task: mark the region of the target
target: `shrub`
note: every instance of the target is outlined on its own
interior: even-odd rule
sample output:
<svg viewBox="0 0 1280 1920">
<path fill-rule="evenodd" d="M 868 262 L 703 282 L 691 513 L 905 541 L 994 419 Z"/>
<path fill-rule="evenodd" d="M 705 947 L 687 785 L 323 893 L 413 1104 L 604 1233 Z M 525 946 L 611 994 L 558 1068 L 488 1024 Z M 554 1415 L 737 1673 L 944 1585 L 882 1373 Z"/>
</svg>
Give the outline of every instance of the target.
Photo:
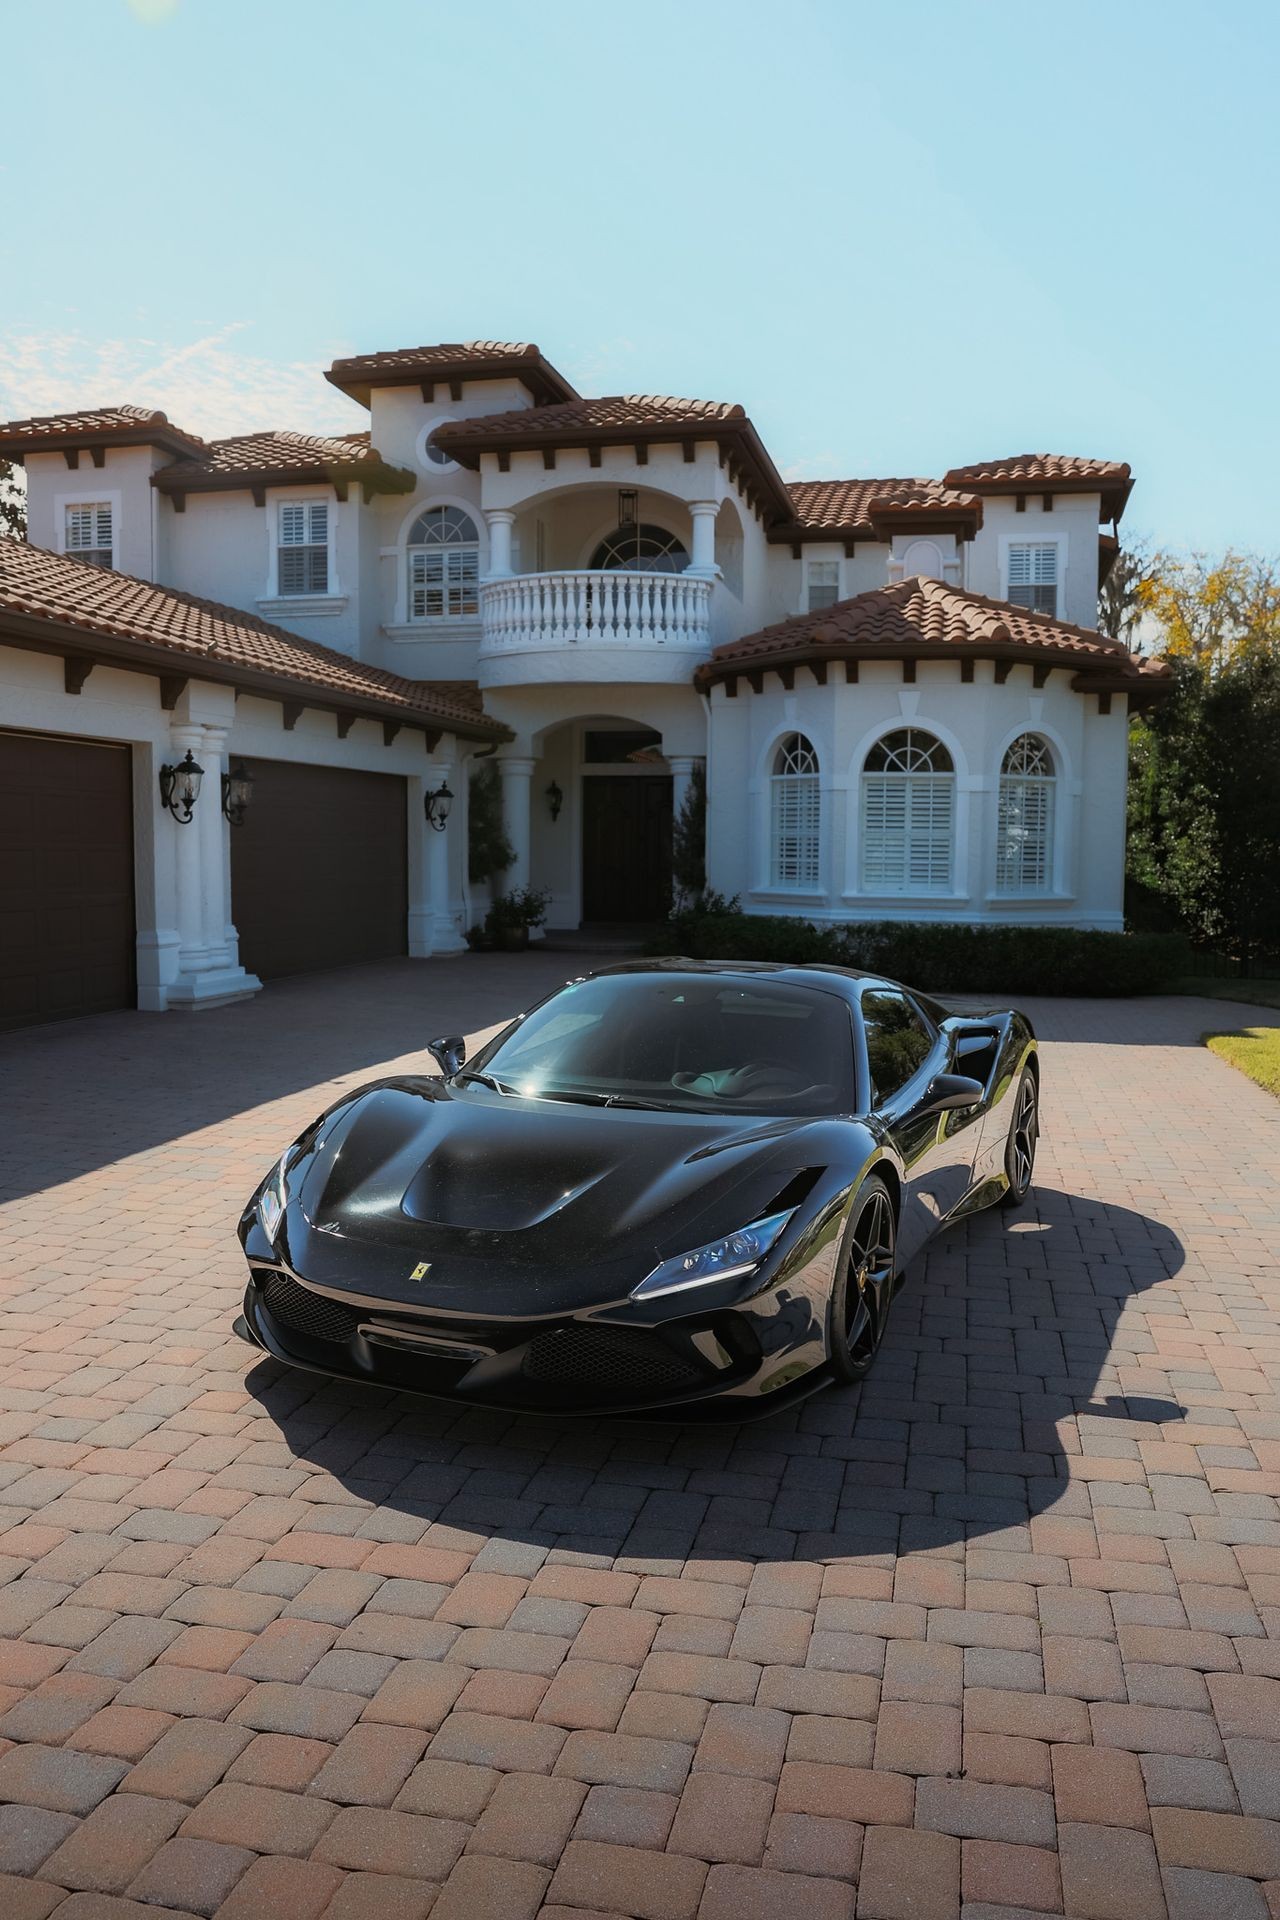
<svg viewBox="0 0 1280 1920">
<path fill-rule="evenodd" d="M 835 964 L 875 973 L 932 993 L 989 993 L 1007 997 L 1048 992 L 1077 996 L 1108 996 L 1160 992 L 1187 971 L 1187 945 L 1180 935 L 1161 933 L 1118 933 L 1045 927 L 885 921 L 822 926 L 791 917 L 744 914 L 731 902 L 715 901 L 716 911 L 675 914 L 649 947 L 649 952 L 712 959 Z"/>
</svg>

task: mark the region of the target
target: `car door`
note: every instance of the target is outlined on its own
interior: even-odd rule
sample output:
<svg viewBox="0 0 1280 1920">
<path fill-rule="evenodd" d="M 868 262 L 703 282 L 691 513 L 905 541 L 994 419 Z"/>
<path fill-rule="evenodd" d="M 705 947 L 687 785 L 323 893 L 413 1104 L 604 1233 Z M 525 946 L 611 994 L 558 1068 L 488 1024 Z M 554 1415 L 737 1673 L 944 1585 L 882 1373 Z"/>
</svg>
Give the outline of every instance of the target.
<svg viewBox="0 0 1280 1920">
<path fill-rule="evenodd" d="M 950 1068 L 950 1043 L 904 990 L 887 984 L 865 987 L 860 1002 L 874 1112 L 884 1121 L 904 1162 L 905 1179 L 899 1224 L 899 1263 L 911 1259 L 969 1190 L 980 1133 L 981 1108 L 919 1114 L 932 1079 Z"/>
</svg>

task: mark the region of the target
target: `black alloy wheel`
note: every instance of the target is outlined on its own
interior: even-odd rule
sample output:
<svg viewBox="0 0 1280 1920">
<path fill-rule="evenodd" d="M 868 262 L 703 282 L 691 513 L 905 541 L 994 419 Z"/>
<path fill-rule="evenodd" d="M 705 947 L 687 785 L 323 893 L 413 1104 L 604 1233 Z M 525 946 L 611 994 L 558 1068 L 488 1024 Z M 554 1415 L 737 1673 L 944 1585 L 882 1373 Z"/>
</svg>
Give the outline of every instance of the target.
<svg viewBox="0 0 1280 1920">
<path fill-rule="evenodd" d="M 896 1221 L 892 1199 L 883 1181 L 873 1174 L 864 1182 L 855 1199 L 841 1255 L 840 1276 L 831 1298 L 829 1340 L 830 1365 L 837 1380 L 846 1383 L 860 1380 L 868 1372 L 881 1341 L 894 1288 L 896 1264 Z"/>
<path fill-rule="evenodd" d="M 1024 1068 L 1015 1097 L 1014 1112 L 1006 1149 L 1005 1168 L 1009 1184 L 999 1203 L 1007 1208 L 1016 1208 L 1024 1202 L 1031 1187 L 1039 1131 L 1037 1086 L 1034 1074 L 1029 1068 Z"/>
</svg>

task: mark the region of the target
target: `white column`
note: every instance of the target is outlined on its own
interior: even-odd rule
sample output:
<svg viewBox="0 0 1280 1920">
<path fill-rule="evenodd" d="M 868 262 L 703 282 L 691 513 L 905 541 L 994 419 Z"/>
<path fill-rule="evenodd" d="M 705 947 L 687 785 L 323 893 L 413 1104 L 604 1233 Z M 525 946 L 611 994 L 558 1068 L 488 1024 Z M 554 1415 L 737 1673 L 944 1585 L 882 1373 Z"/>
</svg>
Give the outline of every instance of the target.
<svg viewBox="0 0 1280 1920">
<path fill-rule="evenodd" d="M 719 577 L 715 559 L 715 523 L 719 507 L 715 501 L 703 500 L 688 503 L 692 521 L 692 540 L 689 573 L 708 578 Z"/>
<path fill-rule="evenodd" d="M 491 509 L 485 515 L 490 541 L 489 566 L 486 578 L 491 579 L 510 577 L 512 573 L 512 531 L 516 515 L 511 509 Z"/>
<path fill-rule="evenodd" d="M 170 728 L 175 762 L 190 748 L 204 775 L 192 820 L 185 825 L 167 819 L 163 826 L 177 835 L 175 850 L 178 928 L 180 940 L 178 976 L 166 989 L 167 1006 L 191 1010 L 220 1006 L 258 992 L 262 983 L 239 965 L 228 944 L 229 905 L 227 895 L 227 825 L 221 809 L 221 779 L 227 735 L 227 728 L 186 722 Z"/>
<path fill-rule="evenodd" d="M 465 777 L 452 762 L 434 761 L 427 768 L 424 778 L 424 790 L 429 793 L 446 784 L 455 795 L 449 822 L 443 831 L 438 831 L 424 820 L 426 899 L 429 918 L 429 951 L 433 956 L 466 951 L 466 942 L 459 929 L 453 905 L 451 881 L 451 866 L 459 818 L 465 823 L 465 810 L 459 811 L 458 789 Z"/>
<path fill-rule="evenodd" d="M 515 854 L 515 859 L 505 878 L 505 891 L 517 890 L 530 884 L 531 808 L 531 779 L 537 763 L 531 758 L 499 756 L 505 832 Z"/>
</svg>

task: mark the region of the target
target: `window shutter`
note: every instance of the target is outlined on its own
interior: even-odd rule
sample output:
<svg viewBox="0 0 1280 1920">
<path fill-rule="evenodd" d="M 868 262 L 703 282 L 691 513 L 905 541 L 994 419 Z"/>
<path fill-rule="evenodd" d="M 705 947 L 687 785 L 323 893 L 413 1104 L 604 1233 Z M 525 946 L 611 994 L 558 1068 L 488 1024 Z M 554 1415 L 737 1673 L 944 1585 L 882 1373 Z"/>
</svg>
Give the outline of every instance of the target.
<svg viewBox="0 0 1280 1920">
<path fill-rule="evenodd" d="M 113 513 L 109 503 L 87 503 L 66 507 L 64 551 L 101 566 L 110 567 L 113 563 Z"/>
<path fill-rule="evenodd" d="M 1056 544 L 1020 543 L 1008 548 L 1008 597 L 1011 602 L 1034 610 L 1056 613 L 1058 580 L 1057 567 L 1058 550 Z"/>
<path fill-rule="evenodd" d="M 771 883 L 783 887 L 816 888 L 820 883 L 820 791 L 818 777 L 811 775 L 780 775 L 772 779 L 772 844 Z"/>
<path fill-rule="evenodd" d="M 810 561 L 807 567 L 807 604 L 810 611 L 826 608 L 836 603 L 839 592 L 839 563 L 835 561 Z"/>
<path fill-rule="evenodd" d="M 875 774 L 864 776 L 862 886 L 868 892 L 927 894 L 948 892 L 951 886 L 953 806 L 954 783 L 951 775 Z"/>
</svg>

